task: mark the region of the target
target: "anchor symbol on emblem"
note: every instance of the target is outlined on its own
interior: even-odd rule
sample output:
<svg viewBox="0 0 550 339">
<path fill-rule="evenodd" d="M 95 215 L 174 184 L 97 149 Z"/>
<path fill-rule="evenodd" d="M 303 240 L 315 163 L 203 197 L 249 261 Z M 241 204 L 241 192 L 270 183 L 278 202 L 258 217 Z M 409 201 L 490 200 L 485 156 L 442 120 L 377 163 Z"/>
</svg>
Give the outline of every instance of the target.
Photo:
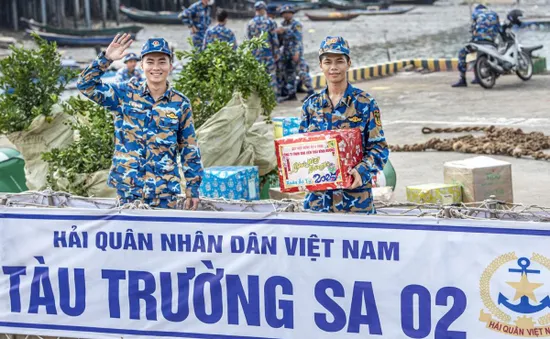
<svg viewBox="0 0 550 339">
<path fill-rule="evenodd" d="M 523 314 L 530 314 L 538 312 L 548 307 L 550 308 L 550 296 L 547 295 L 539 304 L 531 304 L 530 301 L 537 302 L 534 292 L 534 290 L 544 285 L 543 283 L 533 283 L 528 280 L 528 274 L 540 274 L 540 270 L 527 269 L 531 263 L 529 259 L 524 257 L 518 259 L 517 263 L 520 268 L 509 269 L 508 271 L 514 273 L 521 273 L 521 277 L 519 282 L 508 282 L 506 283 L 516 290 L 513 300 L 521 299 L 518 304 L 514 304 L 509 301 L 507 297 L 500 292 L 498 298 L 498 304 L 503 306 L 512 311 Z"/>
</svg>

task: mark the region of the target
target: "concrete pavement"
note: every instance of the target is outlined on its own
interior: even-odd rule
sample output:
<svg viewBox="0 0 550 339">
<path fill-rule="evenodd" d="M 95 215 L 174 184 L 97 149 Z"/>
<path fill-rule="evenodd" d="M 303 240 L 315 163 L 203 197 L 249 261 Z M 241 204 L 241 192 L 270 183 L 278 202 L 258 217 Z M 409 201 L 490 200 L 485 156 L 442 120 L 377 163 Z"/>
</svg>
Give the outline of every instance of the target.
<svg viewBox="0 0 550 339">
<path fill-rule="evenodd" d="M 527 132 L 540 131 L 550 135 L 550 76 L 544 75 L 533 76 L 530 81 L 524 82 L 514 75 L 499 78 L 494 88 L 489 91 L 475 85 L 457 89 L 449 87 L 457 78 L 458 74 L 441 72 L 421 75 L 415 72 L 404 72 L 394 76 L 355 84 L 370 93 L 377 101 L 381 109 L 382 121 L 387 139 L 390 144 L 412 144 L 426 141 L 432 137 L 449 138 L 461 135 L 457 133 L 450 134 L 426 135 L 421 133 L 421 127 L 448 127 L 493 125 L 520 128 Z M 431 152 L 393 152 L 389 158 L 397 171 L 397 185 L 394 197 L 396 201 L 406 201 L 405 187 L 409 185 L 437 182 L 443 182 L 443 162 L 473 157 L 477 155 L 449 152 Z M 515 203 L 536 204 L 550 207 L 550 162 L 527 159 L 520 159 L 504 156 L 492 156 L 498 159 L 510 162 L 512 167 Z M 294 101 L 279 105 L 272 116 L 300 116 L 300 102 Z M 472 74 L 467 75 L 472 79 Z"/>
</svg>

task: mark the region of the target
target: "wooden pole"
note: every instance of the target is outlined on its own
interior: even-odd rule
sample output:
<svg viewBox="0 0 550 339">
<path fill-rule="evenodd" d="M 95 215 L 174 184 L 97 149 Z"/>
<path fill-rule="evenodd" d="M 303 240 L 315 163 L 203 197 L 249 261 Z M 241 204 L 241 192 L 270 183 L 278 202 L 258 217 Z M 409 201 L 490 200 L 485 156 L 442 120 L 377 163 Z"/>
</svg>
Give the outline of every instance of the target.
<svg viewBox="0 0 550 339">
<path fill-rule="evenodd" d="M 78 28 L 78 24 L 80 16 L 80 0 L 74 0 L 74 25 L 75 29 Z"/>
<path fill-rule="evenodd" d="M 62 27 L 61 9 L 60 2 L 59 0 L 58 0 L 54 2 L 55 4 L 54 9 L 55 7 L 55 14 L 58 27 Z"/>
<path fill-rule="evenodd" d="M 65 8 L 65 0 L 60 0 L 58 1 L 59 5 L 58 11 L 60 14 L 60 23 L 61 27 L 65 27 L 66 11 Z"/>
<path fill-rule="evenodd" d="M 42 24 L 47 24 L 46 4 L 46 0 L 41 0 L 41 18 Z"/>
<path fill-rule="evenodd" d="M 90 5 L 90 0 L 84 0 L 84 4 L 85 18 L 86 26 L 89 30 L 91 28 L 91 24 Z"/>
<path fill-rule="evenodd" d="M 103 28 L 106 28 L 107 9 L 107 0 L 102 0 L 101 8 L 102 12 L 102 20 Z"/>
<path fill-rule="evenodd" d="M 34 1 L 28 1 L 27 6 L 25 10 L 26 11 L 25 16 L 25 17 L 35 19 L 34 17 L 34 13 L 33 9 Z"/>
<path fill-rule="evenodd" d="M 120 1 L 118 0 L 113 0 L 113 4 L 115 16 L 115 18 L 117 26 L 120 25 Z"/>
<path fill-rule="evenodd" d="M 11 5 L 12 9 L 13 25 L 15 31 L 17 31 L 19 30 L 18 23 L 18 17 L 17 6 L 17 2 L 16 0 L 12 0 L 11 2 L 12 6 Z"/>
</svg>

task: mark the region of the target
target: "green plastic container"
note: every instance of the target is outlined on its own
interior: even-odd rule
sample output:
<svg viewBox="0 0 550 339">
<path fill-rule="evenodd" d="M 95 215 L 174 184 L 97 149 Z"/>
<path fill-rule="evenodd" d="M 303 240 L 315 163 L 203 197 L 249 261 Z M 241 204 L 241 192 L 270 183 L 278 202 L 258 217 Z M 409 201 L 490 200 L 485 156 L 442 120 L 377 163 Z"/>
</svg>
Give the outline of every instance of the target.
<svg viewBox="0 0 550 339">
<path fill-rule="evenodd" d="M 546 72 L 547 70 L 547 65 L 546 58 L 542 57 L 536 57 L 534 58 L 533 59 L 533 74 L 542 74 Z"/>
<path fill-rule="evenodd" d="M 277 170 L 274 170 L 266 175 L 267 179 L 266 183 L 262 186 L 260 194 L 260 199 L 263 200 L 270 199 L 269 192 L 270 188 L 275 187 L 279 187 L 279 180 L 277 172 Z"/>
<path fill-rule="evenodd" d="M 385 185 L 383 186 L 387 186 L 392 187 L 392 190 L 395 190 L 397 179 L 396 173 L 394 168 L 389 159 L 388 160 L 383 170 Z"/>
<path fill-rule="evenodd" d="M 0 193 L 19 193 L 27 190 L 24 168 L 24 160 L 20 153 L 16 150 L 11 148 L 0 148 Z"/>
</svg>

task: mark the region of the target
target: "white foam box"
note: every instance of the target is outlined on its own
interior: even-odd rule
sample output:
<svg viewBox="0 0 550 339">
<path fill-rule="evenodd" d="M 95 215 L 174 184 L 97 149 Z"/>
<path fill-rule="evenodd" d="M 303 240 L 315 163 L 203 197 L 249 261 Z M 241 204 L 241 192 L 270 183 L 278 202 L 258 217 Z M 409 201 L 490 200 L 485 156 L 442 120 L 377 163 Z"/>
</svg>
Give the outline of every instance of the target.
<svg viewBox="0 0 550 339">
<path fill-rule="evenodd" d="M 497 200 L 501 200 L 512 203 L 513 199 L 512 172 L 510 163 L 485 156 L 479 156 L 477 157 L 455 161 L 446 162 L 444 165 L 444 182 L 447 184 L 459 184 L 462 188 L 462 196 L 463 202 L 480 202 L 494 195 Z"/>
</svg>

